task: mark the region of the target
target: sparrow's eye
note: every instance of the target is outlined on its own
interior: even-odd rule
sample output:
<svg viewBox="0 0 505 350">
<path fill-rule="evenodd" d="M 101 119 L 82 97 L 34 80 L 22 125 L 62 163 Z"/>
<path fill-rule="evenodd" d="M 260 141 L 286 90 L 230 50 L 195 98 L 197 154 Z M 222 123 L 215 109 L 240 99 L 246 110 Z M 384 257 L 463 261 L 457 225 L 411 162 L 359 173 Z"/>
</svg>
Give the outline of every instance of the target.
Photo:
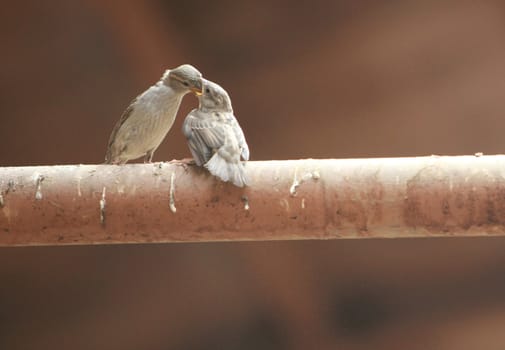
<svg viewBox="0 0 505 350">
<path fill-rule="evenodd" d="M 189 83 L 186 81 L 185 82 L 184 80 L 183 85 L 187 87 L 189 86 Z"/>
<path fill-rule="evenodd" d="M 206 88 L 205 91 L 206 93 L 210 93 L 210 89 L 208 88 Z"/>
</svg>

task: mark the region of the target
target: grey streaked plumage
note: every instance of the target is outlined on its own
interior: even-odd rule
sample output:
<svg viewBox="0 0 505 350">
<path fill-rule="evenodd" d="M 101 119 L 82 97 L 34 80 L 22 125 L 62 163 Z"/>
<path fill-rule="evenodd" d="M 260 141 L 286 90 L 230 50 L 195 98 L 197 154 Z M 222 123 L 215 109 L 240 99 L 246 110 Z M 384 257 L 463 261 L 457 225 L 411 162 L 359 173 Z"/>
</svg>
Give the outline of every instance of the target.
<svg viewBox="0 0 505 350">
<path fill-rule="evenodd" d="M 216 83 L 203 79 L 202 94 L 199 98 L 199 108 L 190 112 L 183 123 L 183 132 L 188 141 L 188 145 L 197 165 L 206 167 L 210 173 L 225 181 L 229 181 L 239 187 L 247 186 L 247 180 L 244 165 L 241 161 L 241 156 L 246 162 L 249 158 L 249 149 L 242 131 L 234 115 L 230 99 L 226 91 Z"/>
<path fill-rule="evenodd" d="M 163 140 L 173 124 L 182 99 L 187 92 L 201 93 L 202 85 L 202 75 L 198 70 L 190 65 L 185 64 L 172 70 L 167 70 L 159 81 L 134 99 L 124 112 L 121 118 L 115 126 L 110 137 L 105 158 L 105 162 L 109 164 L 123 164 L 130 160 L 143 157 L 145 162 L 151 162 L 154 153 Z"/>
</svg>

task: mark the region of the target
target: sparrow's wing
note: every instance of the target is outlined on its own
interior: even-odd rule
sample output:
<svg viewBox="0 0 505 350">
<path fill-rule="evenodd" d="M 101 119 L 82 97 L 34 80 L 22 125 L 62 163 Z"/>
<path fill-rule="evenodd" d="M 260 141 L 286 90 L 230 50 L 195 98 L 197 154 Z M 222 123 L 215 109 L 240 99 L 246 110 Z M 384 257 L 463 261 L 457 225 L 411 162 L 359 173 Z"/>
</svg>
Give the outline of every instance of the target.
<svg viewBox="0 0 505 350">
<path fill-rule="evenodd" d="M 199 112 L 201 117 L 196 120 L 192 127 L 194 132 L 197 133 L 202 140 L 209 148 L 213 149 L 217 149 L 224 145 L 225 142 L 226 130 L 227 125 L 221 120 L 219 120 L 219 116 L 214 113 L 207 113 Z"/>
<path fill-rule="evenodd" d="M 117 135 L 122 126 L 132 113 L 134 109 L 134 105 L 137 101 L 140 95 L 133 99 L 132 101 L 123 113 L 119 121 L 115 125 L 110 136 L 107 147 L 106 158 L 106 163 L 112 161 L 113 156 L 117 156 L 112 154 Z M 116 150 L 116 153 L 123 151 L 121 150 Z"/>
<path fill-rule="evenodd" d="M 234 115 L 231 115 L 232 119 L 230 123 L 232 127 L 240 149 L 242 158 L 247 161 L 249 158 L 250 153 L 249 152 L 249 148 L 245 139 L 244 133 Z"/>
<path fill-rule="evenodd" d="M 214 149 L 219 148 L 223 143 L 224 137 L 220 136 L 216 121 L 212 120 L 209 116 L 197 110 L 193 110 L 186 118 L 183 125 L 183 133 L 187 138 L 189 147 L 198 166 L 206 163 L 211 157 Z"/>
</svg>

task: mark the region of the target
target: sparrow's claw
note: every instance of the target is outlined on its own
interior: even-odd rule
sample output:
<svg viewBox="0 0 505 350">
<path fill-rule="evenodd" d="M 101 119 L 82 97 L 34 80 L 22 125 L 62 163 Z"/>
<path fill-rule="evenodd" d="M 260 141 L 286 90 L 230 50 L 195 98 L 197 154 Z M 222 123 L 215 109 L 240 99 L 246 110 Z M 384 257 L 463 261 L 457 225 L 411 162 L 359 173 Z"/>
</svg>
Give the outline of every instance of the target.
<svg viewBox="0 0 505 350">
<path fill-rule="evenodd" d="M 197 165 L 193 158 L 185 158 L 180 160 L 174 159 L 172 160 L 168 163 L 178 165 L 183 167 L 185 171 L 187 171 L 189 166 Z"/>
</svg>

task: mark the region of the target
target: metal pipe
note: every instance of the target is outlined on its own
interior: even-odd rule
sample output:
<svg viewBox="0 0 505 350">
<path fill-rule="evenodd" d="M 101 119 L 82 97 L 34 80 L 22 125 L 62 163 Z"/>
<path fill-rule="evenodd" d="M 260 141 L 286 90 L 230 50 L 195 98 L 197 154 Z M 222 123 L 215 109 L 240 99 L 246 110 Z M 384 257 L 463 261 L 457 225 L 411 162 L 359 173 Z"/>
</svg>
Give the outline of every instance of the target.
<svg viewBox="0 0 505 350">
<path fill-rule="evenodd" d="M 477 236 L 505 234 L 505 156 L 477 156 L 364 159 L 268 161 L 248 162 L 246 166 L 251 185 L 243 189 L 220 182 L 204 169 L 179 163 L 130 164 L 122 166 L 106 165 L 89 165 L 10 167 L 0 168 L 0 246 L 175 242 L 312 239 L 355 238 L 394 238 L 432 236 Z"/>
</svg>

